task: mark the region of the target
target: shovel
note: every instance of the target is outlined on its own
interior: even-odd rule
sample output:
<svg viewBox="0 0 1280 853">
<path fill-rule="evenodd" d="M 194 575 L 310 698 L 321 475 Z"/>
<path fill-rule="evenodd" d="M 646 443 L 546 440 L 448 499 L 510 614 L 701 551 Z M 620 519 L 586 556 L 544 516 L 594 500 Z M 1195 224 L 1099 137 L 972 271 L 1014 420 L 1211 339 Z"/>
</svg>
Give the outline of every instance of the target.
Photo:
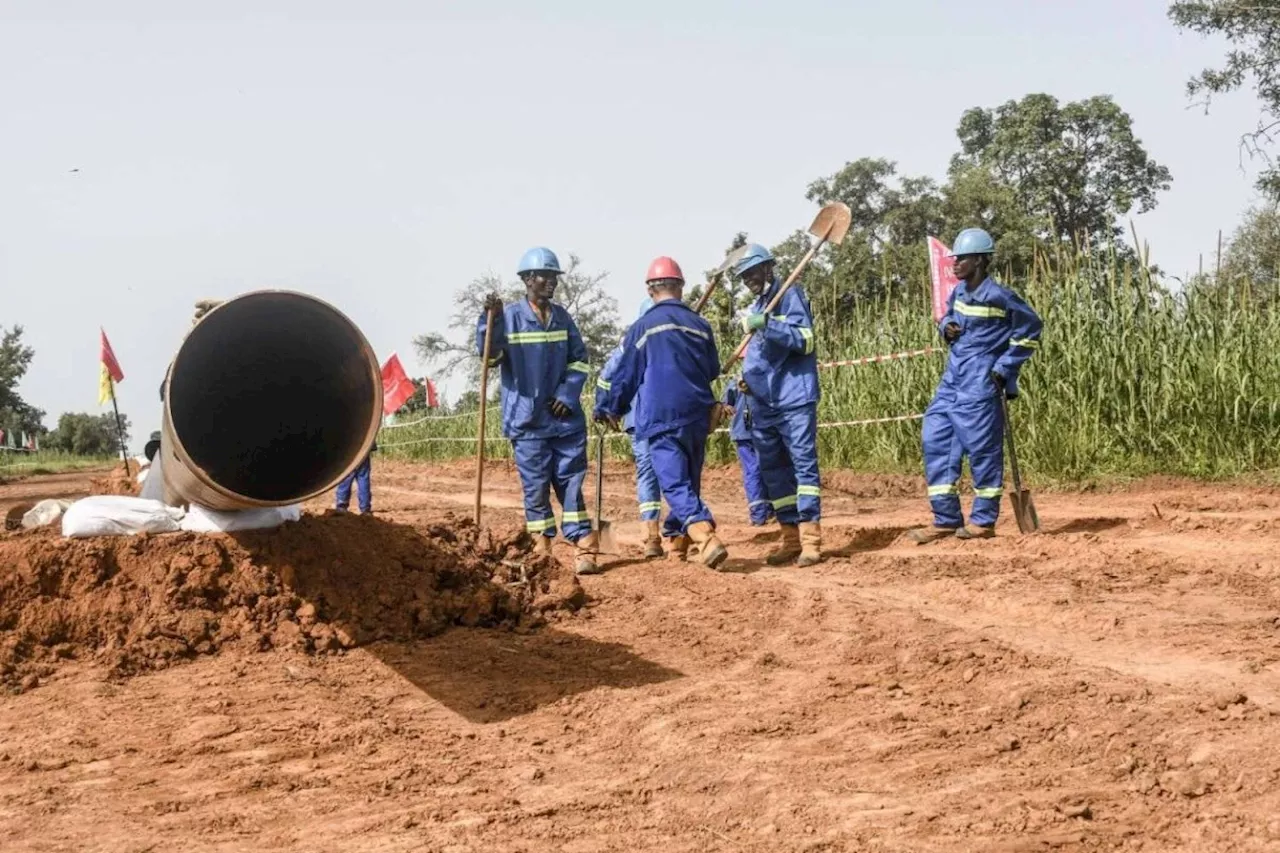
<svg viewBox="0 0 1280 853">
<path fill-rule="evenodd" d="M 479 396 L 479 421 L 476 458 L 476 472 L 474 496 L 474 519 L 476 526 L 480 526 L 482 514 L 482 496 L 484 465 L 488 375 L 490 363 L 492 335 L 492 329 L 497 312 L 489 311 L 487 316 L 482 358 Z"/>
<path fill-rule="evenodd" d="M 1005 434 L 1008 446 L 1014 490 L 1009 494 L 1019 532 L 1023 534 L 1035 533 L 1041 529 L 1038 516 L 1030 491 L 1022 487 L 1012 427 L 1010 422 L 1006 394 L 1001 388 L 1000 397 L 1005 427 Z"/>
<path fill-rule="evenodd" d="M 603 492 L 604 478 L 603 473 L 605 432 L 598 429 L 597 434 L 596 473 L 595 522 L 598 533 L 597 553 L 605 553 L 615 555 L 619 554 L 617 541 L 611 522 L 603 518 L 602 510 L 603 506 Z"/>
<path fill-rule="evenodd" d="M 746 245 L 733 250 L 727 254 L 723 262 L 717 267 L 708 273 L 709 281 L 702 295 L 694 308 L 695 313 L 701 315 L 710 298 L 721 282 L 725 274 L 745 253 Z"/>
<path fill-rule="evenodd" d="M 840 244 L 847 234 L 851 224 L 851 210 L 845 203 L 833 202 L 824 206 L 818 213 L 808 230 L 817 240 L 797 265 L 764 310 L 765 315 L 770 315 L 816 253 L 825 243 Z M 735 361 L 742 357 L 750 343 L 753 333 L 748 333 L 722 368 L 722 374 L 727 374 Z"/>
</svg>

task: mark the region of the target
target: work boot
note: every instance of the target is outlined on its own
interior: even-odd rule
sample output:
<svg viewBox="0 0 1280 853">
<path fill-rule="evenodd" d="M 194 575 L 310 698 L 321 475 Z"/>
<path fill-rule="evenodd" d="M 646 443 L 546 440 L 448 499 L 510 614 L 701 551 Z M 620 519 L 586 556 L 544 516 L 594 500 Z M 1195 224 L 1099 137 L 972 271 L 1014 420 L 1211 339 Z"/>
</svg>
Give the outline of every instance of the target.
<svg viewBox="0 0 1280 853">
<path fill-rule="evenodd" d="M 795 524 L 780 524 L 781 534 L 781 541 L 778 548 L 769 553 L 766 558 L 766 563 L 771 566 L 779 566 L 788 564 L 795 560 L 801 555 L 802 551 L 799 526 Z"/>
<path fill-rule="evenodd" d="M 727 551 L 716 535 L 710 522 L 702 521 L 688 526 L 688 536 L 700 546 L 699 562 L 710 568 L 715 569 L 727 559 L 728 555 Z"/>
<path fill-rule="evenodd" d="M 802 550 L 797 563 L 798 567 L 807 567 L 821 563 L 821 533 L 820 522 L 815 522 L 801 523 L 799 527 Z"/>
<path fill-rule="evenodd" d="M 944 538 L 957 535 L 959 528 L 933 526 L 911 529 L 907 534 L 908 538 L 917 545 L 929 544 Z"/>
<path fill-rule="evenodd" d="M 540 533 L 533 534 L 533 553 L 537 556 L 553 556 L 553 539 Z"/>
<path fill-rule="evenodd" d="M 683 535 L 666 539 L 666 543 L 667 547 L 666 556 L 671 559 L 675 559 L 681 561 L 687 561 L 691 541 L 688 536 Z"/>
<path fill-rule="evenodd" d="M 587 575 L 600 574 L 602 570 L 597 562 L 598 550 L 598 531 L 593 531 L 580 539 L 576 542 L 577 558 L 575 566 L 575 573 L 579 575 Z"/>
<path fill-rule="evenodd" d="M 965 525 L 957 530 L 954 534 L 956 538 L 964 540 L 993 538 L 995 535 L 994 525 L 988 526 Z"/>
<path fill-rule="evenodd" d="M 664 557 L 663 543 L 659 521 L 654 520 L 646 522 L 646 530 L 647 534 L 645 543 L 644 559 L 658 559 Z"/>
</svg>

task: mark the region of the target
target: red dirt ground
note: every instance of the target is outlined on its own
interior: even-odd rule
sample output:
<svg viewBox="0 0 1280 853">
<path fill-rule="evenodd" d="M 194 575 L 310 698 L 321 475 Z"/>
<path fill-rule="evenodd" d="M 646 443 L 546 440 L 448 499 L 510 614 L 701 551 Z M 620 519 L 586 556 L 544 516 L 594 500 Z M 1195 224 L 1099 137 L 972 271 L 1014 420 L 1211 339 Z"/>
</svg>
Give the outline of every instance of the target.
<svg viewBox="0 0 1280 853">
<path fill-rule="evenodd" d="M 828 561 L 810 570 L 763 568 L 770 533 L 747 526 L 736 470 L 710 472 L 706 488 L 732 553 L 731 571 L 722 575 L 684 564 L 620 559 L 602 576 L 585 578 L 588 607 L 531 631 L 457 627 L 431 638 L 386 640 L 323 655 L 237 643 L 131 678 L 92 656 L 62 661 L 25 691 L 0 698 L 0 849 L 32 851 L 663 851 L 1247 851 L 1280 849 L 1280 490 L 1161 481 L 1093 493 L 1037 495 L 1044 534 L 1021 538 L 1006 517 L 997 540 L 912 546 L 899 534 L 928 516 L 914 479 L 832 475 L 825 492 Z M 425 530 L 471 505 L 469 464 L 426 466 L 375 460 L 373 480 L 377 514 Z M 512 529 L 521 520 L 515 472 L 497 463 L 487 471 L 486 524 Z M 640 543 L 627 471 L 616 465 L 606 487 L 606 509 L 629 547 Z M 21 500 L 88 490 L 86 479 L 44 478 L 0 486 L 0 511 Z M 395 598 L 368 583 L 359 595 Z"/>
</svg>

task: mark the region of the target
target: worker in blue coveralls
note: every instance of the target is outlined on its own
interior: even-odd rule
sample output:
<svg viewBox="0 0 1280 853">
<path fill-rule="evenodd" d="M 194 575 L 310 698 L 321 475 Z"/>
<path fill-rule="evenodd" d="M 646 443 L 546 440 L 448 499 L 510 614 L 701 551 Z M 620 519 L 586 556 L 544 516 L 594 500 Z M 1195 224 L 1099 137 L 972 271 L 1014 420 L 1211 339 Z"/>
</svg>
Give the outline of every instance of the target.
<svg viewBox="0 0 1280 853">
<path fill-rule="evenodd" d="M 682 301 L 684 276 L 674 259 L 662 257 L 650 264 L 646 285 L 655 305 L 631 326 L 623 342 L 623 350 L 609 389 L 598 395 L 593 419 L 615 427 L 634 401 L 635 436 L 648 441 L 652 464 L 670 511 L 663 528 L 668 538 L 686 537 L 699 546 L 698 561 L 716 570 L 729 556 L 716 534 L 714 517 L 700 495 L 707 439 L 720 410 L 711 385 L 719 376 L 718 354 L 711 325 Z"/>
<path fill-rule="evenodd" d="M 648 441 L 635 435 L 634 411 L 629 407 L 622 423 L 623 431 L 630 436 L 635 466 L 635 480 L 640 519 L 645 525 L 646 531 L 644 559 L 662 558 L 664 554 L 660 522 L 662 507 L 662 501 L 659 483 L 651 461 Z M 609 355 L 597 381 L 596 399 L 601 401 L 611 388 L 612 380 L 623 352 L 623 344 L 619 344 Z M 638 317 L 643 317 L 654 304 L 652 298 L 646 297 L 639 308 Z"/>
<path fill-rule="evenodd" d="M 960 281 L 948 299 L 948 310 L 939 323 L 939 331 L 949 348 L 947 366 L 923 422 L 924 465 L 930 503 L 934 514 L 934 526 L 909 531 L 909 538 L 922 545 L 950 535 L 963 539 L 994 537 L 1003 487 L 1003 448 L 1004 426 L 1000 396 L 1016 397 L 1019 370 L 1038 348 L 1043 321 L 1023 299 L 989 277 L 995 245 L 991 235 L 978 228 L 961 230 L 952 248 L 955 275 Z M 964 524 L 958 487 L 964 455 L 969 459 L 975 494 L 969 525 Z"/>
<path fill-rule="evenodd" d="M 587 350 L 575 322 L 563 306 L 552 302 L 562 269 L 554 252 L 539 246 L 524 253 L 517 270 L 526 288 L 526 297 L 505 306 L 497 293 L 487 296 L 477 329 L 477 351 L 482 353 L 488 313 L 497 312 L 491 336 L 491 364 L 500 366 L 503 434 L 512 442 L 516 466 L 521 477 L 527 530 L 534 535 L 537 552 L 550 555 L 557 528 L 549 496 L 553 489 L 562 508 L 561 530 L 566 540 L 577 545 L 576 571 L 581 574 L 597 573 L 596 536 L 584 501 L 583 484 L 588 470 L 586 419 L 579 400 L 589 372 Z"/>
<path fill-rule="evenodd" d="M 742 377 L 728 383 L 722 399 L 725 406 L 733 411 L 730 429 L 730 437 L 735 447 L 741 470 L 744 491 L 746 498 L 750 523 L 754 526 L 765 526 L 776 518 L 772 503 L 767 496 L 760 470 L 759 460 L 751 436 L 751 418 L 738 384 Z"/>
<path fill-rule="evenodd" d="M 772 254 L 764 246 L 749 244 L 735 265 L 734 272 L 756 298 L 743 322 L 744 329 L 754 334 L 745 354 L 740 388 L 743 392 L 751 421 L 751 434 L 767 496 L 781 528 L 781 544 L 765 558 L 768 564 L 778 566 L 794 562 L 803 567 L 821 562 L 821 499 L 817 436 L 817 408 L 820 397 L 812 316 L 807 298 L 798 283 L 787 291 L 771 315 L 764 312 L 780 287 Z"/>
<path fill-rule="evenodd" d="M 377 450 L 376 439 L 371 446 L 370 451 L 364 458 L 354 471 L 341 480 L 336 488 L 335 507 L 338 511 L 346 512 L 349 506 L 353 482 L 356 487 L 359 510 L 363 514 L 368 514 L 372 512 L 371 499 L 371 453 Z"/>
</svg>

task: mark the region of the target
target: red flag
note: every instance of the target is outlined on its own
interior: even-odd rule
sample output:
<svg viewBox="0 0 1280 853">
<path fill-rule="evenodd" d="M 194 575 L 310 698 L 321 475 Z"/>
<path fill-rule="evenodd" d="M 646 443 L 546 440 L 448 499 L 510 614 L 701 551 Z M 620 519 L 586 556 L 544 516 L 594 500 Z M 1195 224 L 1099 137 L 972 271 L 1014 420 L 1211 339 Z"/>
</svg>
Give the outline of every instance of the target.
<svg viewBox="0 0 1280 853">
<path fill-rule="evenodd" d="M 384 397 L 384 414 L 389 415 L 401 408 L 408 399 L 413 396 L 415 389 L 413 382 L 407 376 L 397 355 L 393 353 L 382 367 L 381 371 Z"/>
<path fill-rule="evenodd" d="M 949 247 L 930 235 L 927 239 L 930 258 L 930 269 L 932 284 L 932 302 L 934 321 L 939 322 L 947 311 L 947 302 L 958 281 L 953 272 L 954 259 L 949 257 Z"/>
<path fill-rule="evenodd" d="M 426 378 L 425 380 L 427 403 L 428 408 L 437 408 L 439 404 L 436 386 L 432 380 Z"/>
<path fill-rule="evenodd" d="M 124 375 L 120 367 L 104 331 L 100 329 L 101 335 L 101 360 L 103 364 L 107 369 L 110 377 L 116 383 L 123 381 Z"/>
<path fill-rule="evenodd" d="M 124 376 L 104 331 L 100 327 L 101 337 L 100 370 L 99 385 L 99 405 L 104 404 L 114 396 L 113 383 L 122 381 Z"/>
</svg>

